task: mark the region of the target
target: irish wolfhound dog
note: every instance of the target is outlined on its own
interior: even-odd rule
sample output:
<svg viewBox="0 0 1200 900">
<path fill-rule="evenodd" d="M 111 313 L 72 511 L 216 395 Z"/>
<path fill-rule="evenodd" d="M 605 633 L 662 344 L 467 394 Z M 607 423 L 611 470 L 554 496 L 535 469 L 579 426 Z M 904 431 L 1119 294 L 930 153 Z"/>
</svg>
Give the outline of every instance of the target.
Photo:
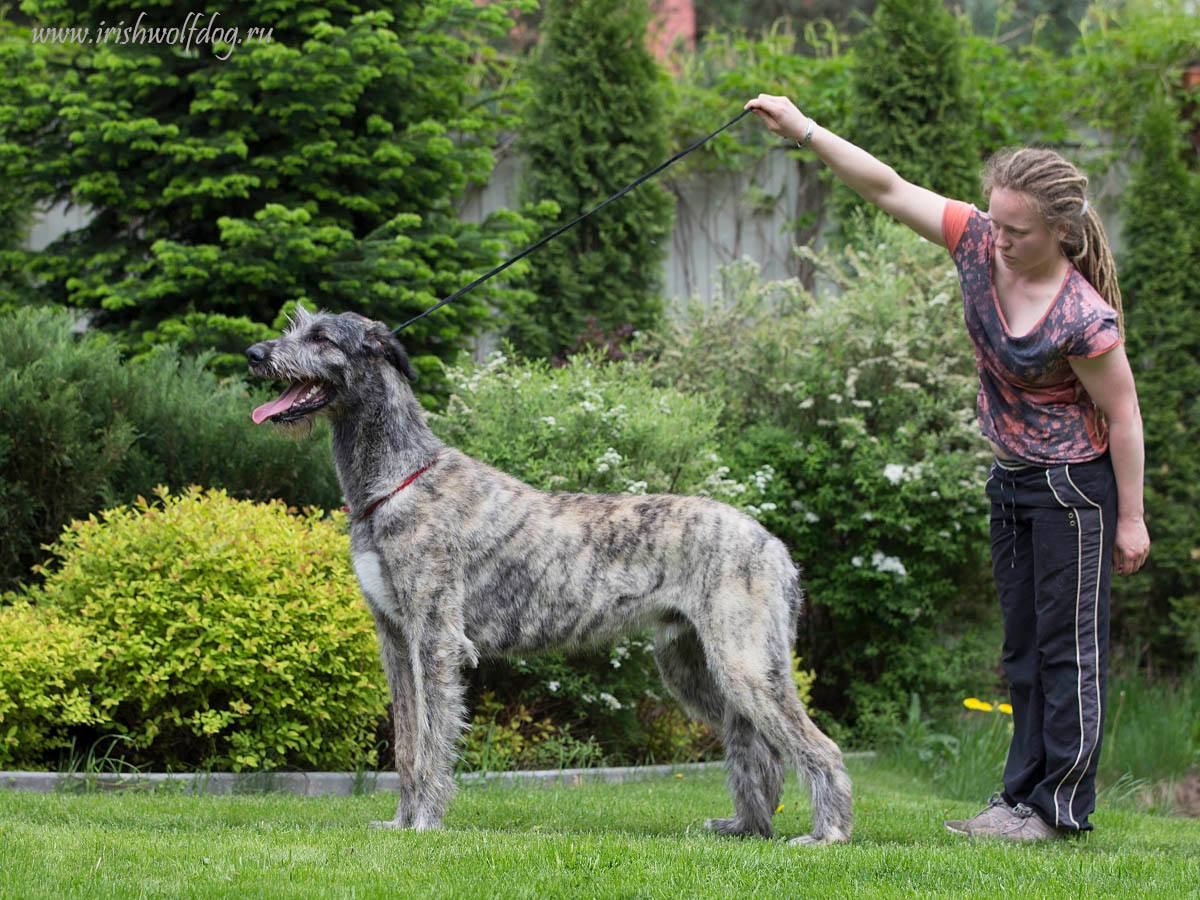
<svg viewBox="0 0 1200 900">
<path fill-rule="evenodd" d="M 331 419 L 336 472 L 351 512 L 351 558 L 367 603 L 373 614 L 391 694 L 400 789 L 397 815 L 385 827 L 427 829 L 439 827 L 453 793 L 452 762 L 464 719 L 462 666 L 486 657 L 589 645 L 654 627 L 654 652 L 664 683 L 689 711 L 719 731 L 724 742 L 735 815 L 705 823 L 718 834 L 770 836 L 788 762 L 812 784 L 813 829 L 793 844 L 848 841 L 851 831 L 851 785 L 838 747 L 811 722 L 797 694 L 789 666 L 802 588 L 786 547 L 753 519 L 724 504 L 703 497 L 542 492 L 443 443 L 430 430 L 408 383 L 415 377 L 404 349 L 386 326 L 353 314 L 299 313 L 283 335 L 246 350 L 252 374 L 290 384 L 281 397 L 254 410 L 253 421 L 305 425 L 319 412 Z"/>
</svg>

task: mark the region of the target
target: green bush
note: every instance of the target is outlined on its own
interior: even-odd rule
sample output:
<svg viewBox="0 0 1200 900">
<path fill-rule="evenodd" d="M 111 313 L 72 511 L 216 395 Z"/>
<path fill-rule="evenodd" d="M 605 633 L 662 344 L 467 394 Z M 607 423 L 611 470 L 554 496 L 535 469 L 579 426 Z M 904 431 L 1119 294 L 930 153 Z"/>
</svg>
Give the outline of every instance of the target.
<svg viewBox="0 0 1200 900">
<path fill-rule="evenodd" d="M 295 505 L 337 506 L 341 501 L 324 428 L 316 440 L 296 441 L 251 423 L 248 413 L 270 393 L 266 388 L 249 389 L 238 380 L 219 380 L 206 370 L 204 358 L 182 357 L 170 347 L 161 347 L 140 363 L 123 363 L 113 341 L 91 332 L 79 338 L 72 334 L 73 314 L 60 308 L 26 309 L 0 316 L 0 480 L 0 587 L 11 586 L 26 576 L 31 565 L 45 558 L 40 545 L 53 541 L 67 522 L 116 503 L 127 503 L 161 483 L 177 490 L 192 483 L 224 488 L 236 496 L 264 500 L 280 496 Z"/>
<path fill-rule="evenodd" d="M 52 610 L 40 608 L 22 602 L 9 606 L 0 606 L 0 768 L 38 767 L 50 751 L 70 745 L 68 734 L 71 727 L 98 724 L 104 719 L 92 705 L 88 688 L 100 663 L 101 649 L 87 628 Z"/>
<path fill-rule="evenodd" d="M 477 700 L 470 726 L 465 732 L 459 762 L 466 771 L 499 771 L 562 768 L 582 768 L 603 764 L 605 759 L 602 749 L 592 736 L 583 741 L 573 736 L 569 728 L 555 723 L 549 716 L 536 717 L 535 712 L 520 702 L 506 704 L 497 698 L 493 691 L 484 691 Z"/>
<path fill-rule="evenodd" d="M 693 303 L 674 330 L 648 341 L 657 353 L 656 382 L 721 401 L 728 470 L 720 473 L 711 493 L 720 500 L 741 497 L 742 506 L 788 544 L 802 567 L 809 601 L 800 629 L 799 653 L 816 672 L 815 705 L 855 728 L 861 739 L 873 739 L 891 728 L 914 690 L 934 703 L 949 701 L 965 686 L 995 677 L 998 617 L 990 584 L 984 480 L 990 455 L 975 426 L 974 401 L 977 383 L 970 342 L 962 326 L 956 274 L 944 251 L 895 223 L 878 222 L 841 256 L 804 252 L 836 290 L 815 299 L 795 281 L 762 283 L 750 262 L 725 269 L 722 297 L 706 308 Z"/>
<path fill-rule="evenodd" d="M 295 517 L 279 502 L 264 504 L 235 500 L 223 491 L 192 488 L 180 495 L 158 490 L 159 503 L 139 502 L 71 523 L 51 549 L 57 561 L 41 587 L 26 591 L 31 600 L 90 630 L 102 650 L 92 687 L 92 703 L 105 717 L 99 728 L 129 737 L 136 747 L 129 761 L 174 767 L 209 767 L 234 770 L 288 767 L 345 769 L 376 761 L 369 740 L 386 709 L 387 689 L 377 655 L 375 631 L 350 568 L 340 512 L 327 522 L 313 509 Z"/>
</svg>

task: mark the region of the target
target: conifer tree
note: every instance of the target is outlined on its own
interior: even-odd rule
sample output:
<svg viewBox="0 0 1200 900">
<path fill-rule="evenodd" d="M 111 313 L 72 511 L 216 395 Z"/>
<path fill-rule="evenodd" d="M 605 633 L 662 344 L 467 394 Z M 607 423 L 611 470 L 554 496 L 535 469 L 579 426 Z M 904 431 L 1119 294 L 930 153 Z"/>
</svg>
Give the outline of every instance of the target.
<svg viewBox="0 0 1200 900">
<path fill-rule="evenodd" d="M 954 19 L 940 0 L 880 0 L 870 26 L 861 34 L 854 47 L 852 115 L 846 133 L 847 138 L 887 164 L 906 180 L 944 195 L 972 203 L 978 195 L 979 148 L 974 129 L 977 117 L 966 100 L 961 37 Z M 854 211 L 867 207 L 864 201 L 840 183 L 834 190 L 838 217 L 844 226 L 851 222 Z"/>
<path fill-rule="evenodd" d="M 91 222 L 37 253 L 5 254 L 8 270 L 30 279 L 46 299 L 96 311 L 93 325 L 116 333 L 127 350 L 138 351 L 170 339 L 189 349 L 216 348 L 218 364 L 241 370 L 245 345 L 276 333 L 282 310 L 297 302 L 338 311 L 352 310 L 395 324 L 439 300 L 529 236 L 520 217 L 500 212 L 481 227 L 460 222 L 453 200 L 468 186 L 491 176 L 493 136 L 513 119 L 476 95 L 475 84 L 486 83 L 494 57 L 486 42 L 511 25 L 507 2 L 479 6 L 471 0 L 357 0 L 331 5 L 302 0 L 245 3 L 222 15 L 172 0 L 153 5 L 142 18 L 127 5 L 81 0 L 29 0 L 24 6 L 42 40 L 5 43 L 0 53 L 0 178 L 16 196 L 80 205 L 92 212 Z M 487 303 L 505 307 L 514 297 L 493 281 L 403 332 L 418 370 L 436 370 L 434 356 L 450 357 L 492 313 Z M 43 29 L 92 27 L 90 43 L 56 43 Z M 248 39 L 250 27 L 272 30 L 269 41 Z M 129 28 L 96 42 L 99 26 Z"/>
<path fill-rule="evenodd" d="M 558 217 L 543 228 L 574 218 L 667 157 L 662 72 L 644 44 L 648 13 L 645 0 L 550 0 L 542 26 L 542 41 L 531 69 L 532 93 L 523 117 L 521 141 L 525 160 L 520 198 L 526 202 L 553 200 L 559 208 Z M 531 255 L 528 281 L 534 297 L 518 316 L 508 335 L 519 349 L 530 356 L 552 356 L 573 345 L 575 337 L 589 327 L 589 316 L 602 332 L 628 325 L 646 329 L 658 323 L 662 314 L 661 271 L 673 217 L 673 199 L 657 180 L 650 180 Z"/>
</svg>

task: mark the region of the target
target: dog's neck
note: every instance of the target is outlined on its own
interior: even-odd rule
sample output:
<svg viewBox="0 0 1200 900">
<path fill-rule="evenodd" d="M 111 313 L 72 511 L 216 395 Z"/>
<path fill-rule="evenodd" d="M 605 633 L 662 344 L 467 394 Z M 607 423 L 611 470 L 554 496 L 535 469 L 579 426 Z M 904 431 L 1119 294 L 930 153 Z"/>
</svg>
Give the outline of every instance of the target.
<svg viewBox="0 0 1200 900">
<path fill-rule="evenodd" d="M 373 380 L 361 397 L 358 409 L 333 421 L 333 450 L 338 479 L 347 502 L 356 514 L 424 466 L 445 446 L 428 427 L 421 406 L 398 374 L 386 369 L 381 378 Z"/>
</svg>

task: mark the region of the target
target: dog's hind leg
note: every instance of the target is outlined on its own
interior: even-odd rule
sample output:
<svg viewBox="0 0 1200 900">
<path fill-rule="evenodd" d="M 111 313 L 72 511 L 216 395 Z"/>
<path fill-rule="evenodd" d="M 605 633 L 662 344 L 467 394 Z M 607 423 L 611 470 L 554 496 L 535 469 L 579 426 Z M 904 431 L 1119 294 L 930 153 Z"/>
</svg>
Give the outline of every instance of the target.
<svg viewBox="0 0 1200 900">
<path fill-rule="evenodd" d="M 742 836 L 747 835 L 773 836 L 772 819 L 783 793 L 785 770 L 782 758 L 779 753 L 754 726 L 750 720 L 730 710 L 724 732 L 729 786 L 735 802 L 735 817 L 707 820 L 705 826 L 719 834 Z"/>
<path fill-rule="evenodd" d="M 693 627 L 687 622 L 669 624 L 660 629 L 655 640 L 655 657 L 665 685 L 690 713 L 708 724 L 721 734 L 725 749 L 729 788 L 734 800 L 735 816 L 706 820 L 705 826 L 718 834 L 772 836 L 771 819 L 782 795 L 785 770 L 782 759 L 747 719 L 728 706 L 708 668 L 703 648 Z"/>
<path fill-rule="evenodd" d="M 813 825 L 812 833 L 790 843 L 830 843 L 850 840 L 852 822 L 851 783 L 844 767 L 840 750 L 809 718 L 797 694 L 790 667 L 790 653 L 782 640 L 770 641 L 766 635 L 742 635 L 739 639 L 713 634 L 707 644 L 715 680 L 723 689 L 729 705 L 752 723 L 753 727 L 809 780 L 812 794 Z"/>
</svg>

